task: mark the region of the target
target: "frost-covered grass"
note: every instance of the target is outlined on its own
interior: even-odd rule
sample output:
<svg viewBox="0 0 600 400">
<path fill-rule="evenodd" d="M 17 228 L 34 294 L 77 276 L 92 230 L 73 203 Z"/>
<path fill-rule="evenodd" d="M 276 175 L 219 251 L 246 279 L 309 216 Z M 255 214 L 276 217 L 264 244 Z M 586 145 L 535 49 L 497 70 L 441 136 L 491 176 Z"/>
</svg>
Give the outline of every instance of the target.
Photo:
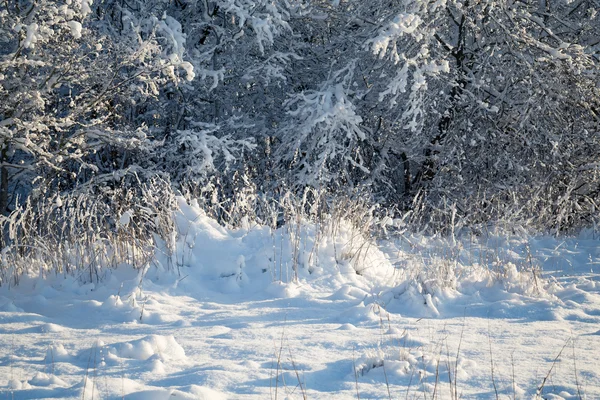
<svg viewBox="0 0 600 400">
<path fill-rule="evenodd" d="M 239 228 L 223 227 L 196 205 L 178 197 L 179 210 L 174 219 L 176 230 L 171 247 L 165 241 L 145 265 L 98 265 L 100 281 L 86 274 L 45 273 L 39 277 L 40 266 L 22 275 L 17 286 L 0 287 L 0 349 L 0 387 L 7 398 L 137 399 L 302 398 L 439 398 L 596 398 L 600 396 L 600 375 L 597 362 L 600 315 L 600 242 L 594 232 L 574 238 L 497 234 L 438 237 L 405 234 L 376 241 L 365 237 L 366 230 L 340 218 L 312 223 L 297 217 L 284 226 L 243 222 Z"/>
</svg>

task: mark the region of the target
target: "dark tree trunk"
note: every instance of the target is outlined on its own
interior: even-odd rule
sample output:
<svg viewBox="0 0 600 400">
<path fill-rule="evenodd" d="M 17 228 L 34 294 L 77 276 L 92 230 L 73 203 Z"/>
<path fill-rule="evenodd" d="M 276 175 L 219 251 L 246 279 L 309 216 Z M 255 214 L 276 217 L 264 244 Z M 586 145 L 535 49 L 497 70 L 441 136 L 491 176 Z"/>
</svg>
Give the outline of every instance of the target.
<svg viewBox="0 0 600 400">
<path fill-rule="evenodd" d="M 452 48 L 436 34 L 436 38 L 447 51 L 449 51 L 455 60 L 458 75 L 455 86 L 453 86 L 449 94 L 448 105 L 437 125 L 437 134 L 430 142 L 424 153 L 424 161 L 413 182 L 414 186 L 419 186 L 426 182 L 433 180 L 437 171 L 436 155 L 440 152 L 436 149 L 443 141 L 446 137 L 451 124 L 454 118 L 459 101 L 467 84 L 466 73 L 465 69 L 468 68 L 472 61 L 466 61 L 467 57 L 465 50 L 466 29 L 465 22 L 465 15 L 463 14 L 459 21 L 454 20 L 458 27 L 458 37 L 457 44 Z M 469 2 L 468 1 L 464 4 L 465 9 L 468 8 Z M 472 54 L 470 54 L 467 60 L 472 60 Z"/>
</svg>

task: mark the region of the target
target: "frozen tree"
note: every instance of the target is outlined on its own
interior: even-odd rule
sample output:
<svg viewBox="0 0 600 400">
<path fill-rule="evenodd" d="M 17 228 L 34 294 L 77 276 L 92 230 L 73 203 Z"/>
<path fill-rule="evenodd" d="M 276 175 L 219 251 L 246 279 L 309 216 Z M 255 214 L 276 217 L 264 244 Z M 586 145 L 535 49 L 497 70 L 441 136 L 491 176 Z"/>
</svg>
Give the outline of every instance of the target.
<svg viewBox="0 0 600 400">
<path fill-rule="evenodd" d="M 161 94 L 153 102 L 140 105 L 136 118 L 137 124 L 144 123 L 150 126 L 155 138 L 160 138 L 165 145 L 150 160 L 155 170 L 170 175 L 177 188 L 186 190 L 202 188 L 211 175 L 229 176 L 236 168 L 244 168 L 251 161 L 258 168 L 265 170 L 260 154 L 264 154 L 264 147 L 252 155 L 247 150 L 254 149 L 257 144 L 263 144 L 270 136 L 269 132 L 279 121 L 285 92 L 282 86 L 291 75 L 285 69 L 294 55 L 281 41 L 282 36 L 290 34 L 288 19 L 299 8 L 283 2 L 226 0 L 222 1 L 184 0 L 172 2 L 152 1 L 125 2 L 117 8 L 108 7 L 119 2 L 104 0 L 112 29 L 116 26 L 123 35 L 119 23 L 123 15 L 136 16 L 139 21 L 147 20 L 149 16 L 165 14 L 172 17 L 178 24 L 172 31 L 185 45 L 185 51 L 177 53 L 177 60 L 185 59 L 185 66 L 193 69 L 194 80 L 180 82 L 170 82 L 163 86 Z"/>
<path fill-rule="evenodd" d="M 410 191 L 409 164 L 410 150 L 423 148 L 414 138 L 424 143 L 422 132 L 425 116 L 432 100 L 426 96 L 428 88 L 435 86 L 428 81 L 435 81 L 449 72 L 448 61 L 429 52 L 429 46 L 435 43 L 432 29 L 423 29 L 421 17 L 408 11 L 419 7 L 409 4 L 393 5 L 388 2 L 328 2 L 314 1 L 291 25 L 298 39 L 294 48 L 299 58 L 292 60 L 295 85 L 290 88 L 287 114 L 288 118 L 278 133 L 282 143 L 277 160 L 293 173 L 295 183 L 327 186 L 334 182 L 342 192 L 355 187 L 367 187 L 378 200 L 394 204 Z"/>
</svg>

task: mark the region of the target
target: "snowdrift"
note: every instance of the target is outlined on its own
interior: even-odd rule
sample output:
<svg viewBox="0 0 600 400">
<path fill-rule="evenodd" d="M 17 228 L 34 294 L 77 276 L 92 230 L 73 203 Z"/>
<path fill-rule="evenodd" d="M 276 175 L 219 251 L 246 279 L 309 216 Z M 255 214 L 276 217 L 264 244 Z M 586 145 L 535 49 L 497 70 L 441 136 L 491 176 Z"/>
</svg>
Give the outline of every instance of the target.
<svg viewBox="0 0 600 400">
<path fill-rule="evenodd" d="M 409 236 L 377 241 L 363 236 L 347 222 L 337 221 L 336 230 L 302 221 L 275 229 L 247 222 L 235 230 L 218 225 L 195 204 L 179 199 L 174 246 L 157 249 L 155 259 L 140 271 L 127 266 L 103 271 L 104 280 L 91 282 L 83 276 L 23 276 L 19 287 L 0 287 L 0 342 L 5 350 L 0 380 L 4 392 L 15 398 L 126 398 L 134 399 L 207 398 L 396 398 L 400 397 L 457 398 L 534 397 L 539 394 L 547 398 L 592 398 L 600 396 L 600 375 L 596 364 L 600 317 L 599 240 L 593 236 L 565 239 L 496 236 L 445 238 Z"/>
</svg>

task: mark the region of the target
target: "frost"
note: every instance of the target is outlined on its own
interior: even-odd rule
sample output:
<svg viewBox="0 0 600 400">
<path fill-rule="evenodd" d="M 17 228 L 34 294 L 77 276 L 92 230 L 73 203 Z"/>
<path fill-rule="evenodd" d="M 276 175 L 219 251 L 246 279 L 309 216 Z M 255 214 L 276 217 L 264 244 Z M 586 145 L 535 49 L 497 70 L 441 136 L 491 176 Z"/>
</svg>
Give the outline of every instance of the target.
<svg viewBox="0 0 600 400">
<path fill-rule="evenodd" d="M 268 21 L 263 19 L 252 17 L 251 24 L 253 28 L 257 35 L 257 39 L 260 51 L 260 52 L 264 54 L 264 41 L 272 45 L 274 38 L 273 33 L 271 29 L 271 26 Z"/>
<path fill-rule="evenodd" d="M 207 77 L 212 78 L 213 82 L 209 89 L 207 90 L 211 91 L 217 88 L 219 82 L 224 80 L 224 75 L 225 71 L 222 67 L 222 69 L 216 71 L 210 70 L 206 70 L 204 69 L 200 71 L 201 77 L 202 79 L 206 79 Z"/>
<path fill-rule="evenodd" d="M 309 185 L 316 185 L 318 180 L 332 180 L 344 172 L 331 170 L 326 165 L 339 163 L 349 168 L 355 168 L 365 173 L 369 171 L 363 164 L 362 158 L 352 151 L 368 136 L 361 126 L 363 120 L 349 96 L 346 82 L 350 83 L 354 64 L 352 63 L 344 69 L 337 72 L 335 77 L 342 82 L 327 82 L 319 90 L 309 91 L 293 96 L 286 104 L 288 108 L 287 112 L 293 121 L 287 130 L 294 147 L 293 153 L 299 150 L 308 155 L 300 159 L 299 166 L 298 179 Z"/>
<path fill-rule="evenodd" d="M 91 13 L 91 7 L 89 7 L 93 4 L 93 0 L 81 0 L 81 10 L 82 14 L 84 17 Z"/>
<path fill-rule="evenodd" d="M 232 14 L 233 20 L 237 20 L 237 26 L 242 29 L 249 24 L 256 37 L 256 42 L 261 53 L 264 54 L 266 46 L 271 46 L 274 42 L 275 36 L 281 34 L 284 30 L 291 31 L 291 27 L 286 20 L 288 16 L 285 12 L 280 9 L 278 2 L 262 1 L 256 2 L 254 7 L 249 7 L 243 2 L 232 0 L 222 0 L 221 3 L 224 10 L 228 13 Z"/>
<path fill-rule="evenodd" d="M 163 20 L 158 23 L 158 28 L 167 40 L 168 44 L 166 52 L 167 58 L 173 65 L 181 67 L 186 72 L 186 80 L 191 81 L 195 78 L 196 75 L 193 64 L 187 61 L 183 61 L 184 54 L 185 52 L 186 36 L 182 31 L 182 26 L 177 20 L 170 16 L 165 16 Z M 175 72 L 175 68 L 171 66 L 165 68 L 165 72 L 171 79 L 176 80 Z"/>
<path fill-rule="evenodd" d="M 408 68 L 409 64 L 407 61 L 400 70 L 398 70 L 397 74 L 394 79 L 390 83 L 387 89 L 379 94 L 379 99 L 380 103 L 389 93 L 395 97 L 400 93 L 406 92 L 406 90 L 408 79 Z"/>
</svg>

